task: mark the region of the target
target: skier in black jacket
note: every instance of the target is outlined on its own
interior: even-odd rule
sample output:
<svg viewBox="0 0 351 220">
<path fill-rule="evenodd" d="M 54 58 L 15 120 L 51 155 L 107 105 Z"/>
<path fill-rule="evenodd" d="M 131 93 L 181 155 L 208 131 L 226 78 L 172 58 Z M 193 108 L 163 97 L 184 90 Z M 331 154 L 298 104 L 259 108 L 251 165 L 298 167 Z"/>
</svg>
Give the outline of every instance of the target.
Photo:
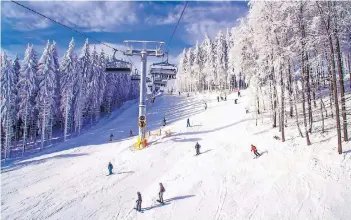
<svg viewBox="0 0 351 220">
<path fill-rule="evenodd" d="M 196 151 L 196 155 L 199 155 L 200 153 L 201 144 L 200 146 L 198 142 L 197 142 L 195 146 Z"/>
<path fill-rule="evenodd" d="M 136 208 L 137 211 L 141 211 L 141 206 L 142 200 L 141 193 L 139 192 L 137 192 L 138 200 L 136 200 L 137 205 Z"/>
</svg>

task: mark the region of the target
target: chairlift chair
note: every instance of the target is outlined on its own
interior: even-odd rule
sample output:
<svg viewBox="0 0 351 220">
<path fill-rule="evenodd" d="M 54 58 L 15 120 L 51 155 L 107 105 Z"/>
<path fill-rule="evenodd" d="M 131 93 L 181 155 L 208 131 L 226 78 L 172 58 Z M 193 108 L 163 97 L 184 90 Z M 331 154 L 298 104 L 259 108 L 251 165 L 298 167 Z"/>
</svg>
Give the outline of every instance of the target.
<svg viewBox="0 0 351 220">
<path fill-rule="evenodd" d="M 114 49 L 114 52 L 112 61 L 108 62 L 106 65 L 105 72 L 113 72 L 126 73 L 130 73 L 131 71 L 131 63 L 123 60 L 116 59 L 115 55 L 117 51 L 117 49 Z"/>
</svg>

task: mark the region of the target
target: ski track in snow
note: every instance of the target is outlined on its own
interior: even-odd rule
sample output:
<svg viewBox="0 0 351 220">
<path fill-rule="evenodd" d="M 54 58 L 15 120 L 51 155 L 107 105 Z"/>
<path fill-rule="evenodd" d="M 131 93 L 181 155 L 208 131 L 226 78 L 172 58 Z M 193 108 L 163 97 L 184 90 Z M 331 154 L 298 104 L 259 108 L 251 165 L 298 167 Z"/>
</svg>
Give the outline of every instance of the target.
<svg viewBox="0 0 351 220">
<path fill-rule="evenodd" d="M 127 219 L 153 219 L 157 220 L 174 219 L 206 219 L 221 220 L 244 219 L 303 219 L 347 220 L 351 219 L 351 211 L 348 206 L 351 202 L 351 156 L 346 154 L 340 159 L 329 146 L 335 142 L 335 138 L 325 143 L 318 144 L 315 136 L 310 137 L 316 144 L 305 148 L 304 139 L 292 137 L 290 141 L 281 143 L 271 137 L 279 132 L 264 125 L 255 126 L 255 119 L 245 112 L 244 100 L 235 105 L 232 100 L 237 95 L 228 95 L 228 101 L 217 102 L 215 93 L 211 96 L 201 94 L 196 97 L 174 96 L 166 95 L 157 97 L 155 102 L 147 111 L 148 129 L 158 133 L 164 115 L 168 121 L 165 129 L 172 130 L 172 135 L 150 136 L 149 147 L 139 151 L 133 147 L 136 137 L 128 138 L 129 130 L 137 131 L 137 104 L 130 104 L 116 116 L 97 125 L 84 134 L 61 145 L 75 148 L 64 147 L 56 152 L 39 155 L 16 161 L 2 169 L 2 219 Z M 158 196 L 159 182 L 163 182 L 166 188 L 164 196 L 165 204 L 159 204 L 155 201 Z M 142 205 L 143 213 L 134 210 L 137 190 L 141 192 L 143 199 Z M 256 145 L 263 156 L 252 160 L 253 154 L 250 150 L 250 144 Z M 107 177 L 107 164 L 110 160 L 114 166 L 114 174 Z M 201 143 L 200 156 L 195 156 L 195 142 Z M 114 132 L 115 140 L 108 143 L 108 136 Z M 186 127 L 186 118 L 190 118 L 191 127 Z M 287 127 L 287 134 L 296 132 L 296 127 L 290 131 Z M 345 144 L 344 149 L 351 150 L 350 144 Z M 204 100 L 209 107 L 204 111 Z"/>
</svg>

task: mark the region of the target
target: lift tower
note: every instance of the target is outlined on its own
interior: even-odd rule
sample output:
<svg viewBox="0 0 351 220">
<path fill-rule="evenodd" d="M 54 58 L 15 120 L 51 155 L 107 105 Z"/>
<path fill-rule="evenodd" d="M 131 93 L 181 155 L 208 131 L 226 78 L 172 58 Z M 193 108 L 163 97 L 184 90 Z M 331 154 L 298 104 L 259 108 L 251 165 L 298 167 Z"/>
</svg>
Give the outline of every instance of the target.
<svg viewBox="0 0 351 220">
<path fill-rule="evenodd" d="M 127 40 L 123 42 L 126 44 L 127 48 L 123 55 L 132 56 L 136 55 L 141 57 L 141 66 L 140 89 L 139 113 L 138 123 L 139 127 L 139 137 L 141 141 L 145 138 L 146 116 L 146 89 L 147 87 L 146 82 L 146 78 L 147 56 L 163 57 L 164 54 L 162 50 L 162 46 L 164 45 L 164 42 L 156 41 L 145 41 Z"/>
</svg>

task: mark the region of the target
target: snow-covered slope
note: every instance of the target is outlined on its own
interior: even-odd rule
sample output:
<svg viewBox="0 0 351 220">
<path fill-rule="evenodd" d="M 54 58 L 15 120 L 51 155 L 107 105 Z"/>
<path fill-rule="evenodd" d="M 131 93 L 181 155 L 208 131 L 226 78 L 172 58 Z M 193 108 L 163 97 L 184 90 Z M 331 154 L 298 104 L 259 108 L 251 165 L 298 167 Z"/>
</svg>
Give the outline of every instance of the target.
<svg viewBox="0 0 351 220">
<path fill-rule="evenodd" d="M 147 125 L 153 130 L 159 129 L 164 115 L 169 123 L 166 129 L 170 129 L 174 133 L 167 137 L 163 135 L 150 137 L 150 147 L 137 152 L 131 147 L 136 138 L 128 138 L 129 130 L 137 131 L 136 123 L 138 110 L 136 103 L 130 103 L 124 107 L 123 111 L 102 122 L 85 134 L 62 144 L 54 152 L 3 165 L 1 178 L 2 196 L 2 219 L 157 219 L 161 220 L 170 219 L 229 219 L 326 219 L 351 220 L 351 144 L 344 145 L 345 155 L 338 155 L 332 146 L 335 146 L 335 136 L 306 148 L 303 139 L 295 139 L 292 130 L 284 144 L 272 138 L 278 132 L 266 126 L 255 126 L 255 121 L 244 110 L 245 96 L 239 100 L 239 104 L 233 104 L 234 95 L 228 96 L 228 101 L 216 102 L 215 97 L 202 95 L 195 97 L 173 96 L 165 95 L 156 98 L 156 103 L 148 108 Z M 155 200 L 158 194 L 159 182 L 163 183 L 166 189 L 164 196 L 165 205 L 159 205 Z M 137 190 L 141 192 L 143 199 L 142 206 L 144 213 L 134 211 Z M 249 144 L 254 144 L 263 155 L 255 160 Z M 114 166 L 115 175 L 107 176 L 107 165 L 110 160 Z M 200 142 L 202 155 L 195 156 L 195 142 Z M 108 137 L 113 132 L 116 141 L 108 142 Z M 186 129 L 186 120 L 189 116 L 192 127 Z M 208 110 L 204 110 L 204 101 L 208 103 Z"/>
</svg>

